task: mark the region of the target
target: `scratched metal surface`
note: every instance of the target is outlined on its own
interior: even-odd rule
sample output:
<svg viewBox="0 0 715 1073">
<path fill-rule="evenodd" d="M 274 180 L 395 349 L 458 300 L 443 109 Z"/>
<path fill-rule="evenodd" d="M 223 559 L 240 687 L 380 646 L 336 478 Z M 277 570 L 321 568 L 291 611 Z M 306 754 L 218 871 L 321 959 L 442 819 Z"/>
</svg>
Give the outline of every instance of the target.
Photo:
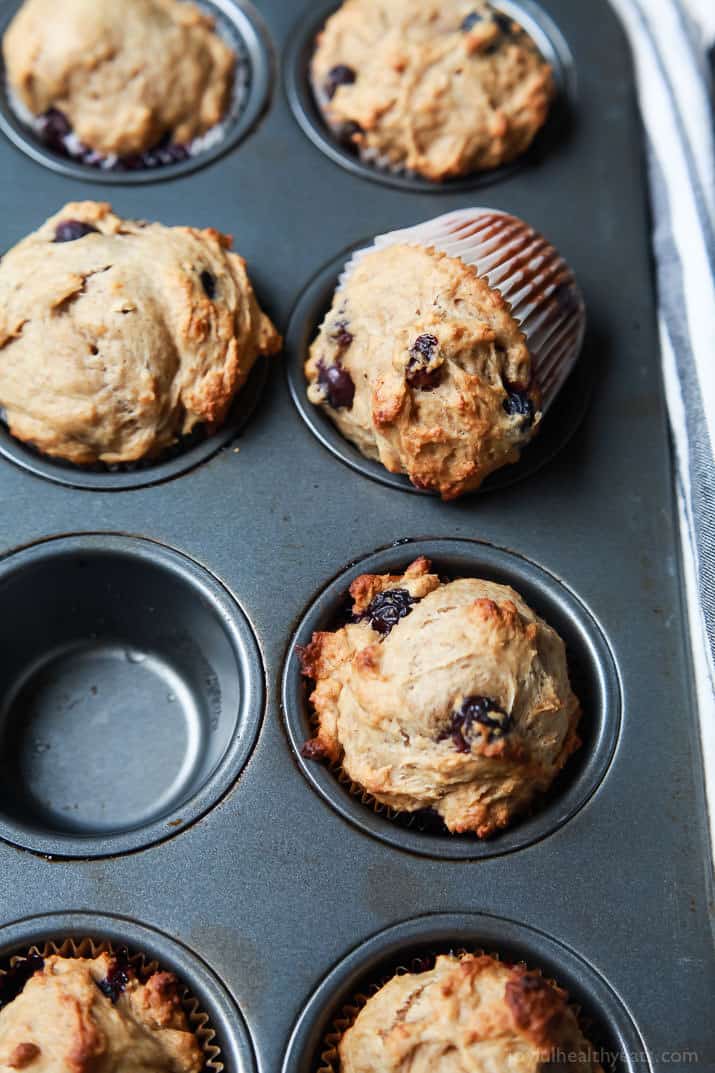
<svg viewBox="0 0 715 1073">
<path fill-rule="evenodd" d="M 542 0 L 571 49 L 578 81 L 573 123 L 527 166 L 477 189 L 435 194 L 375 184 L 342 168 L 311 144 L 289 110 L 280 64 L 297 26 L 315 12 L 309 0 L 263 0 L 259 5 L 275 54 L 272 100 L 263 118 L 239 147 L 193 174 L 140 186 L 103 185 L 55 174 L 0 138 L 2 246 L 8 248 L 69 199 L 107 198 L 121 215 L 217 227 L 234 235 L 265 305 L 285 332 L 292 307 L 313 276 L 343 249 L 373 234 L 476 202 L 514 212 L 547 234 L 571 262 L 587 296 L 591 324 L 584 359 L 596 368 L 589 410 L 566 448 L 523 481 L 449 505 L 380 485 L 344 466 L 310 433 L 291 401 L 284 366 L 295 354 L 275 361 L 258 407 L 234 443 L 191 471 L 154 486 L 111 492 L 63 487 L 4 460 L 0 465 L 0 545 L 3 553 L 51 536 L 80 532 L 136 534 L 176 549 L 211 571 L 240 604 L 255 633 L 265 670 L 266 701 L 256 745 L 241 775 L 219 803 L 190 826 L 167 829 L 165 841 L 137 851 L 89 860 L 52 859 L 0 842 L 0 916 L 3 953 L 36 933 L 19 921 L 33 915 L 77 911 L 115 915 L 157 929 L 200 956 L 243 1012 L 260 1073 L 279 1070 L 293 1026 L 318 984 L 350 950 L 382 929 L 425 913 L 478 913 L 527 926 L 574 951 L 620 999 L 658 1072 L 673 1068 L 673 1051 L 698 1051 L 701 1069 L 715 1068 L 711 1015 L 713 980 L 704 801 L 675 543 L 669 448 L 659 369 L 641 143 L 627 45 L 606 1 Z M 592 798 L 558 830 L 525 847 L 479 860 L 446 860 L 407 852 L 358 829 L 327 804 L 304 777 L 293 753 L 280 707 L 281 676 L 293 631 L 318 592 L 348 564 L 402 538 L 472 539 L 515 551 L 563 582 L 588 610 L 612 651 L 622 694 L 621 725 L 612 761 Z M 2 645 L 10 642 L 16 608 L 0 606 Z M 229 1066 L 249 1069 L 249 1058 L 227 1044 Z M 310 1056 L 300 1055 L 288 1069 L 310 1069 Z M 97 756 L 77 755 L 78 765 L 93 765 Z"/>
</svg>

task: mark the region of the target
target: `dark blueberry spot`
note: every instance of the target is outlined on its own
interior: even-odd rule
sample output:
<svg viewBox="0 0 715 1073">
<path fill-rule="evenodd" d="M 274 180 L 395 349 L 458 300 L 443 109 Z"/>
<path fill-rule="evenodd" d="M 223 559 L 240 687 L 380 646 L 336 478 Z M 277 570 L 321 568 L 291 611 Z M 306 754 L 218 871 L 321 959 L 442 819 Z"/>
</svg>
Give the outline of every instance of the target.
<svg viewBox="0 0 715 1073">
<path fill-rule="evenodd" d="M 347 349 L 352 343 L 354 337 L 347 327 L 347 321 L 341 320 L 335 323 L 332 334 L 332 337 L 341 349 Z"/>
<path fill-rule="evenodd" d="M 464 32 L 469 32 L 478 24 L 484 20 L 484 16 L 475 11 L 467 15 L 461 24 L 461 30 Z"/>
<path fill-rule="evenodd" d="M 525 974 L 521 977 L 521 986 L 523 990 L 530 991 L 540 991 L 548 989 L 548 983 L 537 973 L 533 972 Z"/>
<path fill-rule="evenodd" d="M 442 377 L 443 371 L 442 366 L 436 366 L 432 364 L 439 344 L 437 338 L 430 334 L 423 334 L 418 337 L 410 350 L 410 357 L 406 369 L 406 380 L 410 387 L 425 391 L 432 391 L 437 387 Z"/>
<path fill-rule="evenodd" d="M 125 990 L 127 985 L 134 972 L 129 964 L 128 951 L 123 947 L 115 956 L 106 978 L 98 982 L 98 987 L 114 1005 Z"/>
<path fill-rule="evenodd" d="M 355 392 L 355 385 L 348 371 L 339 364 L 335 364 L 327 367 L 321 362 L 319 366 L 318 382 L 325 392 L 328 402 L 333 409 L 352 408 Z"/>
<path fill-rule="evenodd" d="M 75 220 L 66 220 L 61 222 L 56 226 L 54 243 L 62 243 L 76 241 L 91 233 L 97 233 L 97 228 L 89 224 Z"/>
<path fill-rule="evenodd" d="M 431 971 L 436 965 L 436 954 L 424 954 L 412 958 L 409 964 L 409 969 L 411 973 L 417 974 Z"/>
<path fill-rule="evenodd" d="M 325 84 L 325 92 L 331 101 L 340 86 L 352 84 L 356 81 L 356 73 L 353 68 L 343 64 L 335 65 L 329 72 Z"/>
<path fill-rule="evenodd" d="M 374 597 L 363 617 L 368 619 L 374 630 L 386 636 L 400 620 L 410 614 L 416 601 L 406 589 L 397 588 L 383 591 Z"/>
<path fill-rule="evenodd" d="M 517 388 L 511 385 L 507 386 L 507 397 L 502 404 L 505 412 L 511 416 L 520 416 L 526 419 L 528 424 L 533 423 L 534 413 L 534 406 L 532 401 L 526 391 Z"/>
<path fill-rule="evenodd" d="M 41 971 L 44 965 L 44 960 L 38 955 L 31 955 L 20 961 L 12 968 L 0 976 L 0 1010 L 11 1003 L 23 990 L 26 984 L 35 973 Z"/>
<path fill-rule="evenodd" d="M 340 126 L 340 140 L 352 147 L 354 144 L 353 140 L 355 136 L 363 133 L 363 128 L 356 121 L 347 121 Z"/>
<path fill-rule="evenodd" d="M 65 150 L 65 140 L 72 130 L 70 123 L 64 113 L 52 107 L 40 117 L 40 126 L 39 131 L 41 139 L 51 148 L 61 152 Z"/>
<path fill-rule="evenodd" d="M 204 291 L 207 297 L 212 300 L 214 298 L 216 291 L 216 281 L 214 276 L 207 270 L 203 270 L 200 275 L 200 280 Z"/>
<path fill-rule="evenodd" d="M 496 24 L 502 34 L 509 37 L 512 33 L 514 28 L 514 23 L 510 16 L 501 13 L 496 13 L 493 17 Z"/>
<path fill-rule="evenodd" d="M 471 743 L 482 736 L 480 732 L 475 730 L 475 723 L 488 729 L 488 742 L 504 737 L 511 729 L 513 724 L 512 717 L 491 699 L 476 694 L 464 699 L 460 708 L 452 713 L 450 725 L 440 736 L 438 740 L 442 741 L 451 738 L 455 747 L 460 752 L 468 754 L 471 750 Z"/>
</svg>

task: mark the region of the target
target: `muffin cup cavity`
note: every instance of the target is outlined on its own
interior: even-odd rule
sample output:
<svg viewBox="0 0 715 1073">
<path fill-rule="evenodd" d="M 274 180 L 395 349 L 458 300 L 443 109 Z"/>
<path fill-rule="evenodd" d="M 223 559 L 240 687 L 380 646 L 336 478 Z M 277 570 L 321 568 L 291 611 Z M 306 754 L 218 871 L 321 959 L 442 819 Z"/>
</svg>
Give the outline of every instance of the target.
<svg viewBox="0 0 715 1073">
<path fill-rule="evenodd" d="M 399 542 L 352 565 L 323 590 L 305 614 L 291 642 L 283 674 L 283 708 L 289 737 L 301 770 L 314 789 L 339 814 L 366 833 L 397 848 L 425 856 L 448 859 L 480 859 L 516 851 L 545 838 L 577 814 L 591 798 L 606 775 L 619 739 L 621 712 L 621 693 L 618 673 L 607 640 L 587 609 L 566 586 L 533 562 L 492 545 L 464 540 L 435 539 Z M 346 595 L 353 579 L 365 573 L 398 573 L 421 555 L 431 560 L 434 572 L 446 578 L 477 577 L 512 586 L 535 612 L 557 631 L 565 642 L 572 686 L 584 710 L 577 730 L 583 743 L 530 814 L 516 819 L 509 828 L 485 841 L 472 834 L 451 834 L 432 812 L 401 813 L 377 803 L 361 787 L 355 786 L 338 765 L 331 767 L 301 754 L 302 745 L 315 733 L 308 680 L 301 675 L 299 649 L 309 643 L 315 631 L 333 628 L 344 620 Z"/>
<path fill-rule="evenodd" d="M 52 148 L 42 136 L 42 123 L 19 107 L 8 86 L 4 65 L 0 57 L 0 128 L 14 144 L 36 162 L 64 175 L 100 184 L 131 185 L 162 181 L 186 175 L 214 161 L 235 147 L 251 132 L 267 107 L 271 90 L 273 62 L 269 35 L 258 12 L 247 0 L 197 0 L 198 6 L 214 17 L 217 31 L 233 48 L 237 58 L 233 90 L 229 110 L 221 122 L 185 148 L 168 145 L 124 162 L 111 157 L 102 158 L 82 148 L 71 133 L 66 140 L 67 149 L 60 152 Z M 1 37 L 20 6 L 21 0 L 13 0 L 0 26 Z"/>
<path fill-rule="evenodd" d="M 0 837 L 35 852 L 66 857 L 97 857 L 125 852 L 174 836 L 213 806 L 237 778 L 251 752 L 263 712 L 264 676 L 256 640 L 240 608 L 216 578 L 182 554 L 146 540 L 97 534 L 52 539 L 10 555 L 0 563 L 0 611 L 14 628 L 4 647 L 0 684 Z"/>
<path fill-rule="evenodd" d="M 198 428 L 156 459 L 146 459 L 133 464 L 82 466 L 49 456 L 14 437 L 4 422 L 4 414 L 0 408 L 0 455 L 34 475 L 61 485 L 88 490 L 113 492 L 152 486 L 181 476 L 208 461 L 225 448 L 239 435 L 250 420 L 259 403 L 269 376 L 269 358 L 259 358 L 233 403 L 225 422 L 216 432 L 209 434 L 205 426 Z"/>
<path fill-rule="evenodd" d="M 380 462 L 366 457 L 344 437 L 321 407 L 310 402 L 307 396 L 308 384 L 304 369 L 310 349 L 352 255 L 368 246 L 370 242 L 362 242 L 338 255 L 311 280 L 299 298 L 292 312 L 286 335 L 286 366 L 291 396 L 300 415 L 313 434 L 335 457 L 361 474 L 386 486 L 419 495 L 436 495 L 415 487 L 404 473 L 390 473 Z M 508 487 L 534 474 L 559 453 L 575 433 L 587 413 L 598 365 L 590 352 L 592 344 L 587 335 L 582 357 L 573 364 L 565 382 L 560 377 L 558 389 L 534 439 L 525 446 L 517 463 L 505 466 L 490 475 L 473 495 L 480 495 Z"/>
<path fill-rule="evenodd" d="M 313 144 L 331 160 L 356 176 L 400 190 L 421 193 L 457 193 L 491 185 L 538 161 L 555 150 L 568 128 L 575 108 L 575 79 L 572 58 L 567 44 L 556 25 L 541 7 L 532 0 L 498 0 L 493 6 L 516 19 L 528 33 L 553 69 L 556 93 L 549 117 L 528 151 L 516 161 L 490 171 L 474 173 L 465 177 L 436 182 L 408 172 L 391 170 L 378 160 L 363 159 L 334 133 L 324 119 L 311 84 L 310 65 L 316 38 L 326 21 L 340 6 L 337 0 L 330 0 L 318 7 L 310 20 L 302 19 L 290 36 L 284 63 L 284 80 L 290 105 L 298 124 Z"/>
<path fill-rule="evenodd" d="M 14 971 L 20 962 L 31 956 L 43 958 L 53 955 L 93 958 L 104 952 L 115 954 L 126 949 L 128 959 L 140 978 L 161 970 L 173 972 L 182 984 L 182 1006 L 203 1053 L 207 1073 L 257 1073 L 250 1037 L 241 1015 L 223 985 L 203 961 L 188 949 L 152 928 L 118 917 L 84 913 L 63 913 L 32 918 L 0 928 L 0 978 Z"/>
<path fill-rule="evenodd" d="M 635 1073 L 644 1045 L 628 1011 L 602 976 L 570 948 L 546 934 L 516 922 L 484 913 L 462 914 L 434 914 L 405 921 L 370 938 L 344 958 L 328 974 L 309 999 L 290 1037 L 281 1073 L 339 1073 L 337 1049 L 341 1035 L 351 1026 L 367 999 L 396 974 L 419 971 L 440 954 L 488 953 L 510 964 L 525 964 L 566 989 L 572 1005 L 578 1009 L 580 1022 L 601 1057 L 605 1073 Z"/>
</svg>

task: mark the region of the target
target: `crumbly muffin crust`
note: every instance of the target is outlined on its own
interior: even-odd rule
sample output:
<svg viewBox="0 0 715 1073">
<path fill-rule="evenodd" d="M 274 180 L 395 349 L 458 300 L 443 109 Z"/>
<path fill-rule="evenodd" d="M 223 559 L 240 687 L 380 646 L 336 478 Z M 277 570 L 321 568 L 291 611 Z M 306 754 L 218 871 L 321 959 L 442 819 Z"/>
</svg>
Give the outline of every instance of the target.
<svg viewBox="0 0 715 1073">
<path fill-rule="evenodd" d="M 491 472 L 518 460 L 521 448 L 533 437 L 541 419 L 538 389 L 532 382 L 532 361 L 522 332 L 503 297 L 465 263 L 430 248 L 414 245 L 398 245 L 370 252 L 358 264 L 343 288 L 336 292 L 331 309 L 321 327 L 305 367 L 310 402 L 322 406 L 344 436 L 367 457 L 381 462 L 390 473 L 405 473 L 416 487 L 437 492 L 446 500 L 476 489 Z"/>
<path fill-rule="evenodd" d="M 581 708 L 570 686 L 564 644 L 555 631 L 535 615 L 518 594 L 507 586 L 473 578 L 442 582 L 425 558 L 419 558 L 401 575 L 362 575 L 351 584 L 352 620 L 340 629 L 316 633 L 301 654 L 303 673 L 316 683 L 310 699 L 317 721 L 316 735 L 304 746 L 304 756 L 338 763 L 352 781 L 380 802 L 400 811 L 435 810 L 451 832 L 474 832 L 481 839 L 508 825 L 546 790 L 579 743 L 576 730 Z"/>
<path fill-rule="evenodd" d="M 69 204 L 9 252 L 0 262 L 0 403 L 11 433 L 46 453 L 76 463 L 127 463 L 156 456 L 202 422 L 212 429 L 219 426 L 258 357 L 279 350 L 281 338 L 258 305 L 242 258 L 230 251 L 230 239 L 212 229 L 202 230 L 123 220 L 106 203 L 82 202 Z"/>
<path fill-rule="evenodd" d="M 232 49 L 215 33 L 213 19 L 187 0 L 50 0 L 26 0 L 3 37 L 3 52 L 10 85 L 24 106 L 37 116 L 54 107 L 65 115 L 82 143 L 103 154 L 130 155 L 153 148 L 167 135 L 175 143 L 187 143 L 219 122 L 228 108 L 236 59 Z"/>
<path fill-rule="evenodd" d="M 439 956 L 433 969 L 420 973 L 393 976 L 366 1004 L 339 1044 L 340 1073 L 493 1073 L 498 1070 L 513 1073 L 545 1073 L 552 1058 L 563 1073 L 603 1073 L 595 1049 L 583 1035 L 565 992 L 538 974 L 521 966 L 509 966 L 487 955 Z"/>
<path fill-rule="evenodd" d="M 436 181 L 497 167 L 524 153 L 545 121 L 555 89 L 551 69 L 521 26 L 482 0 L 345 0 L 320 33 L 310 70 L 315 94 L 328 124 L 343 138 L 353 143 L 363 155 L 395 170 L 406 170 Z"/>
<path fill-rule="evenodd" d="M 19 995 L 0 1011 L 0 1072 L 24 1070 L 33 1073 L 200 1073 L 204 1059 L 196 1036 L 191 1032 L 180 999 L 179 983 L 171 973 L 156 972 L 143 983 L 131 972 L 119 978 L 116 960 L 107 952 L 95 958 L 47 957 L 42 968 L 31 977 Z"/>
</svg>

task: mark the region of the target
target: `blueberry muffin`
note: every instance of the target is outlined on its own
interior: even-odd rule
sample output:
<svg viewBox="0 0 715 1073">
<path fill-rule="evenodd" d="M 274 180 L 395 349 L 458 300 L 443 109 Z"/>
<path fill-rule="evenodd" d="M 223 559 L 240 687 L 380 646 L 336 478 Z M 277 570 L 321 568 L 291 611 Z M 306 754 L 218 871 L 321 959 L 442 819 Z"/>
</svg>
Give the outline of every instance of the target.
<svg viewBox="0 0 715 1073">
<path fill-rule="evenodd" d="M 257 303 L 242 257 L 230 251 L 230 239 L 214 231 L 122 220 L 105 203 L 83 202 L 69 204 L 6 254 L 0 265 L 0 406 L 12 434 L 45 453 L 76 464 L 120 464 L 153 458 L 201 425 L 212 431 L 221 425 L 257 358 L 277 352 L 282 340 Z"/>
<path fill-rule="evenodd" d="M 189 143 L 221 120 L 229 106 L 236 56 L 215 31 L 212 19 L 188 0 L 58 0 L 25 0 L 3 38 L 3 51 L 9 86 L 22 106 L 35 116 L 60 112 L 81 143 L 106 156 L 140 154 L 166 140 L 180 144 Z"/>
<path fill-rule="evenodd" d="M 568 1073 L 602 1073 L 596 1050 L 583 1034 L 565 991 L 523 966 L 509 966 L 487 955 L 444 956 L 437 957 L 435 967 L 425 972 L 396 975 L 368 1000 L 350 1029 L 346 1031 L 339 1044 L 340 1073 L 507 1073 L 544 1073 L 555 1068 Z"/>
<path fill-rule="evenodd" d="M 473 832 L 482 839 L 507 826 L 547 789 L 579 743 L 576 732 L 581 707 L 570 686 L 564 643 L 553 629 L 540 619 L 511 587 L 475 578 L 444 581 L 431 571 L 430 561 L 420 557 L 401 575 L 362 575 L 351 584 L 352 616 L 344 627 L 315 634 L 301 654 L 303 673 L 315 682 L 310 700 L 317 723 L 316 736 L 304 745 L 303 756 L 338 763 L 354 784 L 385 805 L 404 813 L 432 808 L 451 832 Z"/>
<path fill-rule="evenodd" d="M 198 1073 L 203 1067 L 203 1057 L 197 1038 L 191 1030 L 181 1003 L 179 982 L 168 972 L 156 972 L 142 983 L 128 964 L 105 952 L 94 959 L 52 956 L 33 974 L 16 997 L 0 1009 L 0 1072 L 24 1070 L 30 1073 L 140 1073 Z"/>
<path fill-rule="evenodd" d="M 363 158 L 395 170 L 404 170 L 437 181 L 495 168 L 523 154 L 545 122 L 554 93 L 553 73 L 526 32 L 512 18 L 499 12 L 483 0 L 345 0 L 319 35 L 311 69 L 312 88 L 326 121 L 339 137 L 355 146 Z"/>
<path fill-rule="evenodd" d="M 451 499 L 477 489 L 490 473 L 518 460 L 522 448 L 533 438 L 541 419 L 540 396 L 532 375 L 532 359 L 522 331 L 503 296 L 462 260 L 422 246 L 402 244 L 367 252 L 336 294 L 305 365 L 309 401 L 323 408 L 342 434 L 367 457 L 380 462 L 389 472 L 406 474 L 413 485 Z"/>
</svg>

